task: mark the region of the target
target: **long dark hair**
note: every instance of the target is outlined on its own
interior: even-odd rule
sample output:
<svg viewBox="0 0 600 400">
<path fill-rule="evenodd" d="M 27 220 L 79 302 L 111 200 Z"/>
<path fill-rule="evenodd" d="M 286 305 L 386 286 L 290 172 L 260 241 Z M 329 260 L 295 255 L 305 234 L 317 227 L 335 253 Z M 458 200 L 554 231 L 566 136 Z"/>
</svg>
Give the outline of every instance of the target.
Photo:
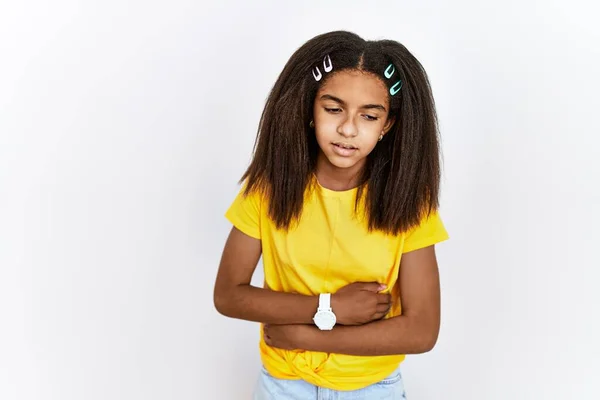
<svg viewBox="0 0 600 400">
<path fill-rule="evenodd" d="M 423 66 L 402 44 L 392 40 L 366 41 L 354 33 L 343 31 L 334 31 L 317 36 L 305 43 L 289 59 L 271 91 L 261 117 L 254 149 L 253 160 L 239 182 L 246 181 L 245 195 L 257 190 L 268 199 L 268 214 L 279 229 L 287 229 L 301 216 L 306 190 L 311 186 L 319 148 L 313 130 L 308 126 L 312 118 L 314 99 L 319 88 L 332 74 L 342 70 L 353 69 L 375 73 L 390 89 L 398 80 L 402 80 L 401 90 L 393 96 L 389 95 L 390 107 L 389 118 L 395 118 L 395 123 L 383 139 L 368 156 L 357 193 L 357 208 L 362 198 L 367 216 L 369 230 L 378 230 L 391 234 L 399 234 L 417 225 L 421 219 L 437 209 L 439 204 L 440 162 L 437 118 L 430 84 Z M 333 62 L 334 70 L 326 74 L 323 67 L 327 54 Z M 388 79 L 383 74 L 391 63 L 395 73 Z M 318 81 L 312 76 L 315 66 L 324 77 Z"/>
</svg>

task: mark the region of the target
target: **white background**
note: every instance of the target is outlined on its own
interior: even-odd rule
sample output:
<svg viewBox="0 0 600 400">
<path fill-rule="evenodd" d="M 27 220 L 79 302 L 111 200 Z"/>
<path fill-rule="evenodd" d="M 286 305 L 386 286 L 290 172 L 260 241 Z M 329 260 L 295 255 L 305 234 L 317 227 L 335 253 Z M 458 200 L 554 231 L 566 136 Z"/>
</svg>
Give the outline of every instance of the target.
<svg viewBox="0 0 600 400">
<path fill-rule="evenodd" d="M 600 145 L 600 32 L 597 6 L 578 1 L 405 1 L 199 2 L 1 1 L 0 10 L 0 400 L 248 399 L 258 373 L 257 324 L 220 317 L 212 305 L 212 288 L 224 240 L 230 227 L 222 215 L 238 189 L 236 182 L 249 162 L 259 116 L 270 87 L 293 51 L 314 35 L 339 28 L 354 31 L 367 39 L 392 38 L 405 44 L 428 70 L 438 107 L 444 152 L 442 215 L 452 238 L 438 247 L 443 289 L 443 323 L 439 341 L 432 353 L 408 357 L 403 368 L 409 400 L 600 399 L 599 293 Z"/>
</svg>

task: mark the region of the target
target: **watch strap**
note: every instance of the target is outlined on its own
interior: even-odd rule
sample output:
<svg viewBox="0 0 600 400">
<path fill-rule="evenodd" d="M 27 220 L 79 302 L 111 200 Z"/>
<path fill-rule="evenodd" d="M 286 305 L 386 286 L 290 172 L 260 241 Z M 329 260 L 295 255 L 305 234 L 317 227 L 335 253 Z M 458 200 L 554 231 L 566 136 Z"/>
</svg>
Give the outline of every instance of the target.
<svg viewBox="0 0 600 400">
<path fill-rule="evenodd" d="M 330 304 L 331 298 L 331 294 L 329 293 L 323 293 L 319 295 L 319 302 L 318 311 L 326 311 L 331 310 L 331 306 Z"/>
</svg>

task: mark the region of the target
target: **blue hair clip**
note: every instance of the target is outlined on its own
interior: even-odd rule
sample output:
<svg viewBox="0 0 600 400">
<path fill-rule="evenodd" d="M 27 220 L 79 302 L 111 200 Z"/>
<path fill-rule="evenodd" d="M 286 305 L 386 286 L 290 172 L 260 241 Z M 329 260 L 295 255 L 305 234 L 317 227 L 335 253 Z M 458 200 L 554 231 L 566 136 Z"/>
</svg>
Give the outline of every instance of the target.
<svg viewBox="0 0 600 400">
<path fill-rule="evenodd" d="M 393 75 L 395 71 L 395 66 L 394 68 L 393 64 L 389 64 L 389 65 L 386 69 L 384 73 L 384 76 L 388 79 L 390 79 L 392 75 Z"/>
<path fill-rule="evenodd" d="M 402 81 L 400 80 L 394 84 L 389 90 L 389 91 L 392 97 L 393 96 L 399 92 L 402 86 Z"/>
<path fill-rule="evenodd" d="M 399 92 L 402 86 L 402 81 L 400 80 L 394 84 L 389 90 L 390 95 L 393 96 Z M 384 70 L 384 75 L 386 79 L 390 79 L 394 74 L 395 72 L 395 68 L 393 64 L 389 64 L 385 71 Z"/>
</svg>

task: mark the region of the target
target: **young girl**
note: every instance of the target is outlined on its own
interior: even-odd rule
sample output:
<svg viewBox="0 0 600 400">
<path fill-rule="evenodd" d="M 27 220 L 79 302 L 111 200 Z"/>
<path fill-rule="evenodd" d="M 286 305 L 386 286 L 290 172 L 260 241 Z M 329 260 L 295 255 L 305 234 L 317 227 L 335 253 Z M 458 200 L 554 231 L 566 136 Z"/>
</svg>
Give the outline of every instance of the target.
<svg viewBox="0 0 600 400">
<path fill-rule="evenodd" d="M 273 87 L 262 115 L 252 162 L 242 178 L 243 187 L 226 214 L 233 226 L 224 248 L 214 290 L 215 307 L 222 315 L 261 323 L 260 353 L 263 367 L 254 395 L 254 399 L 405 399 L 399 366 L 406 355 L 431 351 L 437 339 L 440 320 L 440 289 L 434 245 L 449 237 L 437 213 L 440 175 L 437 122 L 434 102 L 426 73 L 417 59 L 401 44 L 392 40 L 366 41 L 351 32 L 338 31 L 320 35 L 307 42 L 293 54 Z M 264 267 L 264 289 L 249 285 L 261 255 Z"/>
</svg>

